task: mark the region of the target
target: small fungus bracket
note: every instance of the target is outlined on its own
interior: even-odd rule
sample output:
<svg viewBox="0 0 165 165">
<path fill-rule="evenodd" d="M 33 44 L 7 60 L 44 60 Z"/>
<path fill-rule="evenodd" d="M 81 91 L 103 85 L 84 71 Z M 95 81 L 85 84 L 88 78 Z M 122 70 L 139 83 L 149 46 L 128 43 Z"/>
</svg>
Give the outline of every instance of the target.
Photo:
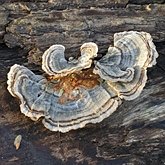
<svg viewBox="0 0 165 165">
<path fill-rule="evenodd" d="M 43 117 L 43 123 L 45 127 L 52 131 L 68 132 L 68 131 L 84 127 L 87 123 L 96 123 L 100 122 L 105 118 L 112 114 L 122 102 L 122 99 L 131 100 L 139 96 L 146 83 L 147 77 L 147 68 L 155 65 L 158 54 L 152 41 L 150 34 L 143 32 L 131 31 L 127 32 L 116 33 L 114 36 L 114 46 L 110 46 L 106 55 L 99 60 L 93 60 L 97 56 L 98 48 L 96 44 L 91 42 L 83 44 L 80 49 L 82 55 L 77 59 L 71 58 L 67 61 L 64 54 L 66 48 L 62 45 L 54 45 L 45 51 L 42 57 L 42 69 L 46 72 L 47 76 L 40 75 L 36 75 L 26 67 L 16 64 L 11 67 L 8 75 L 7 88 L 11 95 L 18 98 L 21 102 L 20 106 L 21 112 L 33 120 L 37 120 L 41 117 Z"/>
</svg>

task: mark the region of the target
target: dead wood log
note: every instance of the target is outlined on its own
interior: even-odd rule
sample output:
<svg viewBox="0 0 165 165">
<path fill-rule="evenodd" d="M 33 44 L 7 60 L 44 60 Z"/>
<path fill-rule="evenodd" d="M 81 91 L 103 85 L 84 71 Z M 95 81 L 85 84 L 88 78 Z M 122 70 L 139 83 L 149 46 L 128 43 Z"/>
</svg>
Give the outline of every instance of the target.
<svg viewBox="0 0 165 165">
<path fill-rule="evenodd" d="M 74 55 L 72 56 L 78 55 L 78 49 L 84 42 L 91 41 L 96 42 L 99 46 L 100 54 L 106 51 L 109 45 L 113 43 L 113 34 L 116 32 L 131 30 L 144 31 L 151 33 L 155 42 L 160 42 L 165 40 L 165 22 L 164 18 L 165 14 L 165 4 L 141 5 L 128 4 L 127 6 L 128 1 L 122 1 L 122 3 L 117 3 L 119 1 L 113 1 L 109 3 L 105 0 L 96 3 L 92 2 L 84 3 L 81 0 L 70 6 L 62 1 L 61 3 L 48 3 L 42 2 L 36 3 L 32 2 L 20 3 L 17 2 L 13 3 L 4 3 L 1 10 L 4 21 L 3 20 L 2 30 L 6 26 L 6 31 L 4 35 L 4 42 L 10 47 L 14 47 L 18 46 L 26 49 L 29 53 L 29 62 L 36 63 L 38 64 L 41 60 L 40 59 L 43 52 L 45 50 L 52 44 L 63 44 L 66 48 L 68 56 Z M 62 9 L 58 10 L 59 5 Z M 75 8 L 79 5 L 79 9 Z M 4 31 L 1 32 L 3 35 Z"/>
<path fill-rule="evenodd" d="M 47 165 L 62 164 L 86 164 L 137 165 L 143 165 L 147 164 L 152 165 L 156 164 L 160 165 L 165 163 L 165 91 L 164 93 L 165 85 L 165 48 L 165 25 L 164 14 L 165 8 L 164 4 L 144 5 L 135 5 L 125 0 L 121 2 L 113 0 L 111 4 L 103 0 L 96 3 L 93 1 L 86 3 L 81 0 L 77 1 L 71 6 L 64 1 L 57 3 L 44 0 L 40 1 L 22 2 L 18 0 L 9 0 L 1 3 L 0 12 L 0 41 L 4 43 L 0 45 L 0 128 L 0 164 L 6 165 L 23 164 Z M 87 41 L 95 41 L 99 46 L 101 56 L 105 53 L 107 48 L 112 42 L 113 34 L 116 32 L 125 30 L 140 30 L 150 32 L 153 37 L 160 55 L 158 59 L 158 64 L 148 72 L 148 82 L 140 97 L 132 101 L 125 101 L 116 112 L 102 122 L 95 125 L 91 124 L 84 128 L 64 134 L 51 132 L 42 126 L 41 121 L 35 122 L 32 121 L 20 113 L 18 101 L 9 94 L 6 89 L 6 75 L 10 66 L 16 63 L 24 65 L 38 73 L 37 67 L 28 63 L 27 56 L 27 52 L 30 52 L 28 56 L 30 62 L 40 64 L 39 56 L 46 48 L 55 43 L 64 44 L 67 48 L 68 55 L 78 54 L 78 49 L 81 44 Z M 22 140 L 20 148 L 17 152 L 13 144 L 15 137 L 20 134 L 22 135 Z M 13 48 L 7 48 L 6 45 Z M 80 8 L 77 10 L 78 4 Z"/>
</svg>

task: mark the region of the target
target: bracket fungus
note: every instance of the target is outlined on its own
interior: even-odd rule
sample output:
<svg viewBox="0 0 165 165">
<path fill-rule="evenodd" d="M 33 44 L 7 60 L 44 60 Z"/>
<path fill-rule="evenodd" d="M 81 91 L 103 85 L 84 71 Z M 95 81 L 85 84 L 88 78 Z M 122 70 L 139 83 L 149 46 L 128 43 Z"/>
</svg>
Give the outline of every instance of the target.
<svg viewBox="0 0 165 165">
<path fill-rule="evenodd" d="M 42 57 L 42 69 L 49 75 L 57 76 L 58 78 L 59 74 L 61 77 L 81 70 L 86 68 L 90 68 L 92 63 L 92 59 L 97 56 L 98 48 L 96 44 L 91 42 L 87 43 L 85 43 L 81 46 L 80 51 L 81 51 L 81 55 L 78 59 L 70 58 L 69 57 L 69 61 L 66 60 L 64 55 L 65 47 L 62 45 L 53 45 L 48 49 L 45 51 Z"/>
<path fill-rule="evenodd" d="M 41 75 L 36 75 L 26 67 L 15 64 L 11 68 L 8 74 L 8 90 L 13 96 L 18 98 L 21 102 L 20 106 L 21 112 L 33 120 L 38 120 L 41 116 L 43 119 L 43 123 L 45 127 L 52 131 L 68 132 L 68 131 L 84 127 L 87 123 L 96 123 L 100 122 L 114 112 L 121 103 L 122 99 L 129 100 L 135 99 L 141 92 L 147 80 L 147 68 L 155 65 L 158 54 L 152 41 L 150 34 L 143 32 L 129 31 L 131 32 L 126 32 L 116 33 L 114 36 L 114 46 L 110 46 L 106 55 L 97 61 L 93 58 L 97 57 L 98 48 L 96 44 L 91 42 L 83 44 L 80 49 L 82 55 L 77 59 L 72 59 L 66 60 L 64 55 L 65 47 L 61 45 L 53 45 L 43 54 L 42 61 L 42 69 L 46 72 L 47 76 Z"/>
</svg>

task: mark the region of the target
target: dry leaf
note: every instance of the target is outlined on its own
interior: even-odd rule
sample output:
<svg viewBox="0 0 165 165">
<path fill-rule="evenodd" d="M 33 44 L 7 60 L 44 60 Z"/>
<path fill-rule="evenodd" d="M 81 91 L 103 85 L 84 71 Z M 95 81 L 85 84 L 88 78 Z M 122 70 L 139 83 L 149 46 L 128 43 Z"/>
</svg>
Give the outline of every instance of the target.
<svg viewBox="0 0 165 165">
<path fill-rule="evenodd" d="M 16 148 L 17 151 L 19 149 L 22 138 L 22 137 L 23 136 L 20 135 L 16 136 L 16 137 L 14 141 L 14 145 Z"/>
<path fill-rule="evenodd" d="M 15 156 L 12 157 L 12 158 L 7 161 L 12 162 L 19 160 L 19 158 Z"/>
</svg>

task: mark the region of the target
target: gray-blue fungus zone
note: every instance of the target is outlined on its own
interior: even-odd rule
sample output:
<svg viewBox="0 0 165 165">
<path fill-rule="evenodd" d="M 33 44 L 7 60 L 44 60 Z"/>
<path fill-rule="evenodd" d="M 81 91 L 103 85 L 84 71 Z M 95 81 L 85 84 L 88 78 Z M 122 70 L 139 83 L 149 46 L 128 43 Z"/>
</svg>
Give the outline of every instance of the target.
<svg viewBox="0 0 165 165">
<path fill-rule="evenodd" d="M 95 58 L 97 56 L 98 48 L 96 44 L 91 42 L 83 44 L 80 49 L 81 55 L 78 59 L 71 58 L 68 60 L 65 59 L 65 47 L 61 45 L 53 45 L 44 52 L 42 59 L 42 69 L 46 72 L 47 76 L 40 75 L 36 75 L 26 67 L 16 64 L 11 67 L 8 76 L 8 90 L 12 96 L 17 97 L 20 101 L 20 108 L 21 112 L 35 121 L 42 117 L 44 126 L 52 131 L 59 131 L 64 133 L 73 130 L 84 127 L 87 123 L 98 123 L 112 114 L 117 108 L 121 104 L 122 100 L 132 100 L 139 96 L 146 83 L 147 77 L 147 68 L 156 64 L 156 59 L 158 56 L 155 46 L 149 33 L 143 32 L 130 31 L 128 32 L 123 32 L 114 34 L 114 46 L 110 46 L 106 54 L 100 59 L 96 61 Z"/>
</svg>

